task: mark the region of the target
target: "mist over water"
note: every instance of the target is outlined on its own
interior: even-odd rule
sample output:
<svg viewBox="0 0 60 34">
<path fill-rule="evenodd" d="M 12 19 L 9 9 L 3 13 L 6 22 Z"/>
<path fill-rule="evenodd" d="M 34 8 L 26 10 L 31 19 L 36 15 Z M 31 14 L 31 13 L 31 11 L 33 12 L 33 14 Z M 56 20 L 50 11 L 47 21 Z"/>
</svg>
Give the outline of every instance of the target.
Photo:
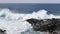
<svg viewBox="0 0 60 34">
<path fill-rule="evenodd" d="M 12 13 L 12 11 L 8 9 L 4 8 L 6 9 L 0 9 L 0 28 L 8 31 L 5 32 L 8 34 L 21 34 L 22 32 L 26 32 L 28 34 L 26 31 L 30 29 L 31 29 L 32 26 L 27 22 L 25 20 L 32 18 L 39 19 L 47 19 L 50 18 L 48 19 L 55 18 L 60 18 L 60 16 L 56 16 L 52 14 L 47 14 L 47 12 L 49 12 L 44 9 L 37 11 L 38 12 L 33 11 L 33 12 L 28 14 L 18 13 Z M 33 34 L 31 31 L 29 32 L 32 34 Z M 40 33 L 38 32 L 33 32 L 36 33 Z"/>
</svg>

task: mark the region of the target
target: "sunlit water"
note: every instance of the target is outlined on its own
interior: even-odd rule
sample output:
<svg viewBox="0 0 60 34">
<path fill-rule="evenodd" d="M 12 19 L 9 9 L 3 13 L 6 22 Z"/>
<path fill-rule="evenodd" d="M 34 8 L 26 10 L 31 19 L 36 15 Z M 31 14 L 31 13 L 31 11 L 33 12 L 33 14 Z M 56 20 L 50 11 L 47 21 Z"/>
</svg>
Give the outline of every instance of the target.
<svg viewBox="0 0 60 34">
<path fill-rule="evenodd" d="M 12 11 L 8 9 L 1 9 L 0 12 L 0 28 L 8 31 L 5 32 L 8 34 L 43 34 L 43 32 L 35 31 L 33 30 L 31 24 L 30 24 L 26 21 L 24 21 L 31 18 L 42 19 L 47 19 L 50 18 L 48 19 L 55 18 L 60 18 L 60 16 L 56 16 L 52 14 L 50 14 L 48 15 L 46 10 L 42 9 L 44 10 L 40 10 L 36 12 L 34 12 L 30 14 L 24 14 L 12 13 Z"/>
</svg>

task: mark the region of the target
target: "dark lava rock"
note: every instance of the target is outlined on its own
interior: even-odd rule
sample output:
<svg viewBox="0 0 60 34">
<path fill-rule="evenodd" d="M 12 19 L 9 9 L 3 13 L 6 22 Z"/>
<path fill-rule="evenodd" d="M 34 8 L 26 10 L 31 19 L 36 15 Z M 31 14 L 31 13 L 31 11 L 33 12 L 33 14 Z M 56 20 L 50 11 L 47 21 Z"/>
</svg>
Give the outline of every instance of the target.
<svg viewBox="0 0 60 34">
<path fill-rule="evenodd" d="M 6 34 L 6 30 L 4 30 L 0 29 L 0 34 Z"/>
<path fill-rule="evenodd" d="M 30 19 L 25 20 L 30 23 L 33 27 L 34 30 L 36 31 L 40 31 L 45 32 L 54 33 L 54 31 L 58 31 L 60 30 L 60 19 L 55 18 L 49 19 L 42 19 L 40 20 L 32 18 Z M 56 33 L 57 32 L 55 32 L 55 33 Z"/>
</svg>

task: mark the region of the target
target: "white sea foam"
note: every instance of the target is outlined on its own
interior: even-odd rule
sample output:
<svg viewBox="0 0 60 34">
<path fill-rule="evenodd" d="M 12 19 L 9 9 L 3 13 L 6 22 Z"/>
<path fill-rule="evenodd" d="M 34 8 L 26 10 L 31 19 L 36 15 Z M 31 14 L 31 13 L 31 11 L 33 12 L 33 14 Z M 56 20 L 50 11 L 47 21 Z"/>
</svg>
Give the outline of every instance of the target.
<svg viewBox="0 0 60 34">
<path fill-rule="evenodd" d="M 50 14 L 48 15 L 46 10 L 42 9 L 44 10 L 40 10 L 36 12 L 34 12 L 30 14 L 24 14 L 12 13 L 12 11 L 8 9 L 1 9 L 0 12 L 0 28 L 3 29 L 7 30 L 7 34 L 19 34 L 24 31 L 25 31 L 31 27 L 31 26 L 28 22 L 24 21 L 31 18 L 42 19 L 46 19 L 50 18 L 48 19 L 55 18 L 60 18 L 60 16 L 56 16 L 52 14 Z"/>
</svg>

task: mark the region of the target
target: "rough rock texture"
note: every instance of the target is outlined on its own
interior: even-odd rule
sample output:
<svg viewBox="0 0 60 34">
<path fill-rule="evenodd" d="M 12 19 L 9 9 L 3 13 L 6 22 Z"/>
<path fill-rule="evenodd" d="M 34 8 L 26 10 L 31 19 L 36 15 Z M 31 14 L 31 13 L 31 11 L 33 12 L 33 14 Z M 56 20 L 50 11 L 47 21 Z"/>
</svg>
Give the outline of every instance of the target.
<svg viewBox="0 0 60 34">
<path fill-rule="evenodd" d="M 0 34 L 6 34 L 6 30 L 4 30 L 0 29 Z"/>
<path fill-rule="evenodd" d="M 47 32 L 51 33 L 52 34 L 59 34 L 60 28 L 60 19 L 55 18 L 49 19 L 42 19 L 40 20 L 32 18 L 27 20 L 25 21 L 27 21 L 32 25 L 34 30 L 36 31 Z"/>
</svg>

